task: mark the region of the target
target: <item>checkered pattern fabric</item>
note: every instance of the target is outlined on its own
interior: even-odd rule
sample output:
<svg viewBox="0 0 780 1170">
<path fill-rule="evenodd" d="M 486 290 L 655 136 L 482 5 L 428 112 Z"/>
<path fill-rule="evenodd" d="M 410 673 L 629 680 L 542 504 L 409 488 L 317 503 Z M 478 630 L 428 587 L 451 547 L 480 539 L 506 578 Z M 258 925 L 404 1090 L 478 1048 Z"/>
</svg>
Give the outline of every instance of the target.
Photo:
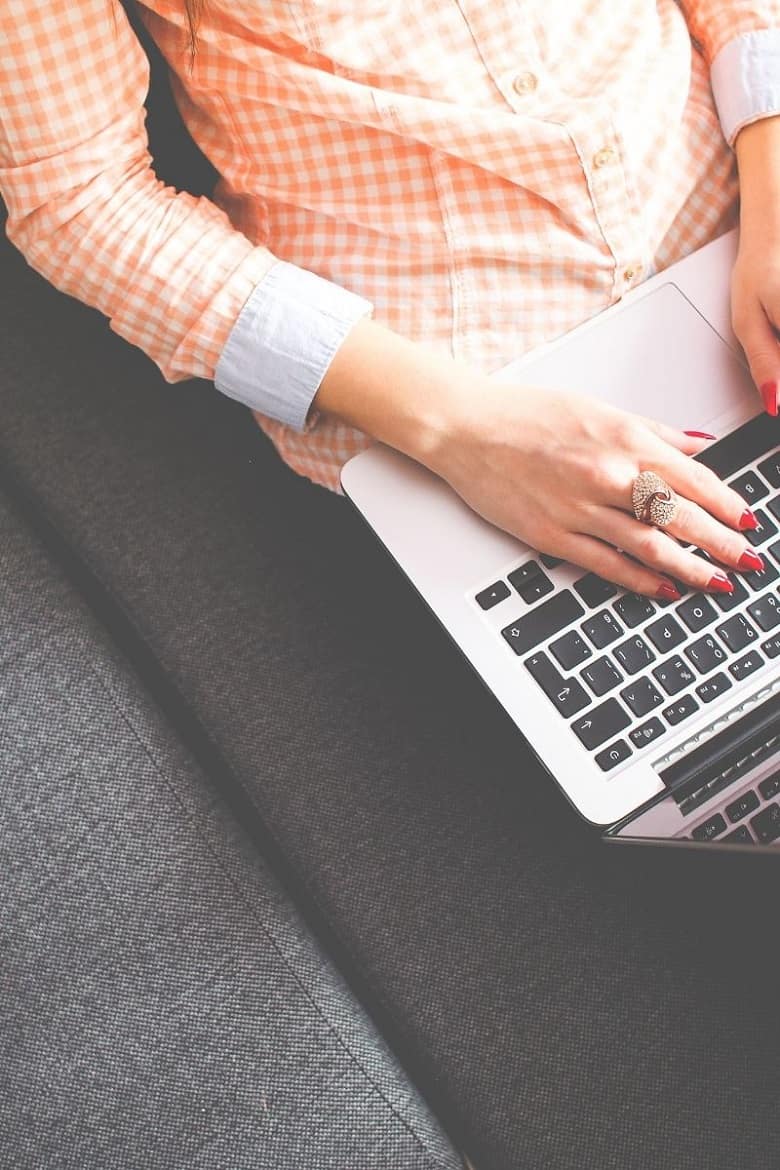
<svg viewBox="0 0 780 1170">
<path fill-rule="evenodd" d="M 206 0 L 193 60 L 183 0 L 148 0 L 141 12 L 172 70 L 180 109 L 193 136 L 222 176 L 213 203 L 163 188 L 150 171 L 143 120 L 148 65 L 117 0 L 4 0 L 0 17 L 0 186 L 9 208 L 8 232 L 33 265 L 60 287 L 105 311 L 117 331 L 150 354 L 170 380 L 212 373 L 243 303 L 277 257 L 309 269 L 372 300 L 377 321 L 489 370 L 574 326 L 622 296 L 643 277 L 707 242 L 733 223 L 738 192 L 734 158 L 722 135 L 709 82 L 709 64 L 727 42 L 747 31 L 780 25 L 780 0 L 477 0 L 365 0 Z M 303 435 L 270 420 L 263 424 L 285 459 L 302 474 L 335 489 L 341 464 L 369 440 L 332 420 L 321 419 Z"/>
</svg>

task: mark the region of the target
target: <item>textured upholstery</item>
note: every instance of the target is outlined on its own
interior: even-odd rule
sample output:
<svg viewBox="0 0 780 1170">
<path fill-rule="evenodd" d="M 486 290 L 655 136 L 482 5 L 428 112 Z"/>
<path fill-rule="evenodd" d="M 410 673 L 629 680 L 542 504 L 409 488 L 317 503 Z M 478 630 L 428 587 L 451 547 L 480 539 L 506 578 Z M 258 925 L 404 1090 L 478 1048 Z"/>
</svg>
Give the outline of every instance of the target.
<svg viewBox="0 0 780 1170">
<path fill-rule="evenodd" d="M 79 555 L 115 604 L 127 653 L 140 652 L 159 698 L 198 733 L 198 750 L 222 762 L 225 790 L 244 800 L 298 899 L 450 1130 L 465 1142 L 479 1170 L 646 1170 L 657 1167 L 771 1170 L 778 1147 L 777 866 L 755 858 L 685 857 L 658 850 L 607 848 L 579 822 L 346 503 L 296 479 L 277 463 L 247 413 L 200 384 L 166 387 L 143 358 L 123 347 L 94 315 L 48 289 L 7 250 L 0 252 L 0 466 Z"/>
<path fill-rule="evenodd" d="M 333 967 L 325 960 L 246 835 L 60 572 L 0 494 L 0 871 L 4 877 L 0 919 L 0 1164 L 14 1170 L 123 1168 L 213 1170 L 229 1166 L 263 1170 L 453 1170 L 460 1162 Z"/>
</svg>

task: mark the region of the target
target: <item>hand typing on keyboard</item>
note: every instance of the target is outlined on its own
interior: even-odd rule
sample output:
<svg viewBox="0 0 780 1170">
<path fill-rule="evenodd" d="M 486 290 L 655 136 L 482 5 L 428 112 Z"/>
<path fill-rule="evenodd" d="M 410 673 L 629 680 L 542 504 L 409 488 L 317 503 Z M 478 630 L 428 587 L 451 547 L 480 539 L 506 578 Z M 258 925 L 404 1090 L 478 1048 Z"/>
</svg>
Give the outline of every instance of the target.
<svg viewBox="0 0 780 1170">
<path fill-rule="evenodd" d="M 678 595 L 675 580 L 703 591 L 730 593 L 735 586 L 719 565 L 741 572 L 761 571 L 764 563 L 745 538 L 757 523 L 743 496 L 722 482 L 710 469 L 690 457 L 706 445 L 706 441 L 582 395 L 490 382 L 480 389 L 480 410 L 475 412 L 473 392 L 459 411 L 456 405 L 449 421 L 448 441 L 443 445 L 434 467 L 478 513 L 539 550 L 581 566 L 632 591 L 673 601 Z M 631 510 L 631 488 L 637 473 L 648 469 L 657 472 L 676 492 L 680 501 L 675 520 L 663 531 L 638 521 Z M 710 555 L 711 561 L 684 547 L 687 543 Z"/>
</svg>

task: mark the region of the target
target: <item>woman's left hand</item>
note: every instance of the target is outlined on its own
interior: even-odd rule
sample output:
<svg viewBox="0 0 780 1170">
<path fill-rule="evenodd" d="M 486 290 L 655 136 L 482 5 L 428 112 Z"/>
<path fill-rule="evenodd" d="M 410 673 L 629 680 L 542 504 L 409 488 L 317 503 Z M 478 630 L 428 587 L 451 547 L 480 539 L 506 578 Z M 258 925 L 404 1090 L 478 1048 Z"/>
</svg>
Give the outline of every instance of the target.
<svg viewBox="0 0 780 1170">
<path fill-rule="evenodd" d="M 769 415 L 777 415 L 780 392 L 780 117 L 771 117 L 749 125 L 739 133 L 735 147 L 739 166 L 741 199 L 739 252 L 732 279 L 732 319 L 734 330 L 745 352 L 754 379 Z"/>
</svg>

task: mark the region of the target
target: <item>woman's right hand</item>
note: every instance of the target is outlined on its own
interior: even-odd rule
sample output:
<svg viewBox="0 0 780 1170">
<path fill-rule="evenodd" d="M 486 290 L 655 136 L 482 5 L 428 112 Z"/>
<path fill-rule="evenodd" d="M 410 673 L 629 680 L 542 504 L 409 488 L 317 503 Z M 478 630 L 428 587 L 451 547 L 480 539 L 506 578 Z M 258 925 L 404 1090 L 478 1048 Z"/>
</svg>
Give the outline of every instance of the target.
<svg viewBox="0 0 780 1170">
<path fill-rule="evenodd" d="M 674 580 L 702 590 L 730 592 L 733 587 L 720 566 L 743 571 L 761 568 L 763 564 L 740 531 L 757 526 L 743 499 L 692 457 L 705 441 L 582 395 L 497 381 L 366 320 L 354 326 L 335 356 L 315 398 L 315 409 L 334 415 L 418 460 L 445 479 L 477 513 L 540 551 L 550 553 L 636 592 L 674 599 Z M 643 470 L 655 471 L 675 490 L 679 499 L 676 521 L 664 532 L 637 521 L 631 508 L 633 478 Z M 715 563 L 694 555 L 682 545 L 687 543 L 707 551 Z"/>
<path fill-rule="evenodd" d="M 674 599 L 674 580 L 700 590 L 728 592 L 733 588 L 721 566 L 742 571 L 759 568 L 762 562 L 741 533 L 756 523 L 744 500 L 705 466 L 691 458 L 707 441 L 581 395 L 483 379 L 478 386 L 464 385 L 450 397 L 446 431 L 430 464 L 472 508 L 488 520 L 539 550 L 567 560 L 635 592 Z M 644 470 L 656 471 L 678 494 L 678 509 L 673 523 L 663 531 L 636 520 L 630 503 L 634 477 Z M 711 554 L 715 565 L 683 547 L 688 543 Z"/>
</svg>

